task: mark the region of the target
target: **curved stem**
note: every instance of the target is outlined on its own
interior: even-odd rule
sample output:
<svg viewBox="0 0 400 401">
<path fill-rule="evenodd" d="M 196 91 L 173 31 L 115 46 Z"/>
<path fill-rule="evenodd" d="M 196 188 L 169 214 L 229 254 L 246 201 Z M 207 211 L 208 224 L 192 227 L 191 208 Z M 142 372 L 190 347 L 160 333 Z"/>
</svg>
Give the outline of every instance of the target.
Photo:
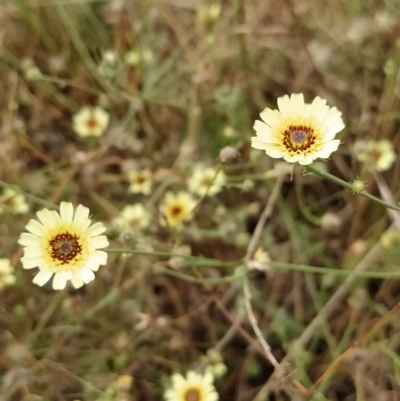
<svg viewBox="0 0 400 401">
<path fill-rule="evenodd" d="M 351 184 L 331 174 L 323 172 L 317 169 L 312 165 L 307 165 L 303 167 L 307 170 L 307 171 L 339 185 L 351 191 L 352 189 Z M 370 194 L 364 190 L 359 193 L 359 195 L 363 196 L 368 199 L 380 205 L 393 210 L 400 211 L 400 206 L 390 204 L 386 202 L 381 199 Z"/>
</svg>

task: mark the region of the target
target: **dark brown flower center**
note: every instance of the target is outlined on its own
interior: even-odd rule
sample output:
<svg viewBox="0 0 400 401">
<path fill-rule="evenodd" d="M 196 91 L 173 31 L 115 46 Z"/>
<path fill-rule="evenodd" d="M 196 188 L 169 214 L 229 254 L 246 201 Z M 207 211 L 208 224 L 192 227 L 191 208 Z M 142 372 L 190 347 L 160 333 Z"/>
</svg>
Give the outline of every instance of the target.
<svg viewBox="0 0 400 401">
<path fill-rule="evenodd" d="M 190 389 L 185 393 L 184 398 L 184 400 L 187 401 L 201 401 L 201 396 L 198 389 Z"/>
<path fill-rule="evenodd" d="M 60 264 L 65 264 L 70 262 L 75 259 L 77 255 L 81 253 L 82 249 L 81 245 L 79 244 L 78 237 L 67 232 L 60 234 L 56 235 L 50 242 L 51 252 L 52 259 L 56 259 L 62 263 Z"/>
<path fill-rule="evenodd" d="M 178 215 L 182 214 L 182 208 L 179 206 L 176 206 L 172 207 L 171 211 L 171 215 L 175 217 L 180 216 Z"/>
<path fill-rule="evenodd" d="M 137 183 L 139 184 L 143 184 L 146 180 L 146 176 L 143 174 L 139 174 L 137 177 Z"/>
<path fill-rule="evenodd" d="M 289 151 L 298 153 L 303 152 L 309 149 L 315 143 L 316 137 L 313 129 L 307 126 L 299 125 L 290 125 L 285 131 L 283 135 L 283 144 Z"/>
<path fill-rule="evenodd" d="M 93 129 L 97 127 L 98 125 L 98 123 L 96 119 L 92 117 L 87 121 L 87 124 L 88 128 Z"/>
</svg>

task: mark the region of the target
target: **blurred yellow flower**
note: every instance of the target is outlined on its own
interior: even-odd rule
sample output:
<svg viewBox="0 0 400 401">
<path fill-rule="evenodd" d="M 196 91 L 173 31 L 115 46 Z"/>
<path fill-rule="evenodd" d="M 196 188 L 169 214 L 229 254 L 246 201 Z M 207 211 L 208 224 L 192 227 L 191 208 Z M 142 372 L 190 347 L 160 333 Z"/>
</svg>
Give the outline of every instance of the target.
<svg viewBox="0 0 400 401">
<path fill-rule="evenodd" d="M 138 203 L 133 205 L 128 205 L 123 208 L 119 214 L 113 221 L 113 223 L 120 227 L 123 230 L 130 230 L 141 229 L 145 228 L 149 225 L 151 216 L 149 212 L 146 211 L 142 204 Z"/>
<path fill-rule="evenodd" d="M 400 231 L 392 230 L 391 231 L 385 232 L 381 237 L 381 242 L 384 248 L 387 249 L 395 248 L 395 246 L 398 250 L 400 246 Z"/>
<path fill-rule="evenodd" d="M 213 196 L 221 191 L 226 182 L 226 178 L 225 173 L 221 170 L 217 170 L 211 167 L 207 168 L 197 168 L 193 173 L 192 177 L 188 181 L 188 187 L 189 191 L 197 195 L 201 196 Z"/>
<path fill-rule="evenodd" d="M 340 140 L 333 138 L 345 127 L 340 113 L 335 107 L 329 109 L 325 100 L 317 96 L 311 104 L 305 104 L 303 94 L 293 94 L 289 97 L 288 95 L 278 98 L 278 106 L 279 110 L 265 109 L 260 114 L 262 121 L 256 120 L 254 126 L 257 135 L 251 138 L 253 148 L 263 150 L 272 158 L 282 158 L 287 162 L 305 165 L 311 164 L 317 158 L 327 159 L 339 146 Z"/>
<path fill-rule="evenodd" d="M 106 229 L 102 222 L 91 224 L 89 217 L 89 209 L 79 204 L 75 211 L 72 203 L 60 202 L 60 212 L 43 209 L 37 212 L 37 216 L 40 222 L 31 218 L 26 227 L 28 233 L 22 233 L 18 241 L 24 248 L 24 254 L 21 260 L 24 270 L 38 267 L 39 271 L 32 281 L 42 287 L 54 274 L 53 289 L 58 290 L 64 289 L 69 279 L 75 288 L 79 288 L 95 279 L 94 271 L 97 271 L 100 265 L 105 265 L 107 261 L 107 253 L 101 249 L 108 246 L 108 240 L 105 235 L 101 235 Z"/>
<path fill-rule="evenodd" d="M 129 375 L 122 375 L 117 378 L 117 382 L 118 386 L 121 390 L 127 391 L 131 388 L 133 381 L 133 377 Z"/>
<path fill-rule="evenodd" d="M 160 207 L 161 214 L 165 220 L 167 225 L 171 227 L 178 227 L 182 225 L 184 221 L 187 221 L 193 218 L 193 212 L 196 205 L 196 201 L 189 193 L 184 191 L 181 191 L 176 194 L 169 192 L 166 193 L 164 200 Z"/>
<path fill-rule="evenodd" d="M 172 386 L 164 392 L 164 401 L 218 401 L 219 396 L 213 384 L 213 376 L 209 373 L 202 375 L 190 370 L 185 377 L 177 373 L 171 376 Z"/>
<path fill-rule="evenodd" d="M 397 156 L 392 143 L 386 139 L 376 141 L 365 141 L 361 140 L 354 143 L 353 151 L 356 156 L 361 162 L 365 163 L 368 167 L 380 172 L 388 170 L 396 160 Z"/>
<path fill-rule="evenodd" d="M 147 169 L 139 171 L 135 170 L 128 172 L 128 179 L 130 183 L 129 191 L 133 193 L 141 193 L 145 195 L 149 195 L 151 193 L 151 189 L 153 184 L 153 176 L 151 171 Z"/>
<path fill-rule="evenodd" d="M 5 287 L 14 285 L 16 281 L 16 277 L 14 274 L 14 269 L 11 264 L 10 260 L 5 258 L 1 258 L 0 261 L 0 290 Z"/>
<path fill-rule="evenodd" d="M 7 212 L 11 213 L 18 214 L 26 213 L 29 209 L 29 207 L 25 200 L 25 196 L 9 188 L 6 188 L 3 193 L 0 197 L 0 214 Z"/>
<path fill-rule="evenodd" d="M 269 269 L 269 267 L 268 263 L 271 260 L 269 255 L 268 252 L 263 250 L 264 249 L 260 247 L 253 253 L 253 258 L 249 261 L 248 266 L 250 270 L 254 270 L 265 271 Z"/>
<path fill-rule="evenodd" d="M 73 117 L 73 129 L 79 136 L 84 137 L 91 137 L 89 136 L 97 137 L 101 136 L 105 130 L 108 124 L 109 120 L 109 114 L 105 110 L 100 107 L 94 107 L 94 108 L 85 106 L 80 109 Z"/>
</svg>

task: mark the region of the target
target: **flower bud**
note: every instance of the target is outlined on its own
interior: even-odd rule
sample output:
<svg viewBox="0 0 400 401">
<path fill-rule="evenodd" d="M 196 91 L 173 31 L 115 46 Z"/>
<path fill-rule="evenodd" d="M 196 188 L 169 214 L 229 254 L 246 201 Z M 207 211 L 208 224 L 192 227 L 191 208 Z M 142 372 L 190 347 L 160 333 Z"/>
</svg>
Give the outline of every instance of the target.
<svg viewBox="0 0 400 401">
<path fill-rule="evenodd" d="M 360 180 L 356 179 L 351 184 L 351 189 L 354 195 L 355 193 L 359 194 L 363 191 L 365 190 L 365 182 L 364 182 Z"/>
<path fill-rule="evenodd" d="M 219 158 L 221 162 L 221 163 L 225 164 L 234 163 L 236 162 L 240 159 L 241 155 L 239 151 L 238 150 L 231 146 L 226 146 L 220 151 Z"/>
</svg>

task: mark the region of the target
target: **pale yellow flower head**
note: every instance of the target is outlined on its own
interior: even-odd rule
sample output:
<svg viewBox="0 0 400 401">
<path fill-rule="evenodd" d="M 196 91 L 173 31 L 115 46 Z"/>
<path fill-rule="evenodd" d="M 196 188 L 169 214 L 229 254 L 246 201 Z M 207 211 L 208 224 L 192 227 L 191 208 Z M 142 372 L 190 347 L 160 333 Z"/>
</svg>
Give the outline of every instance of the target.
<svg viewBox="0 0 400 401">
<path fill-rule="evenodd" d="M 11 264 L 10 260 L 5 258 L 1 258 L 0 261 L 0 290 L 5 287 L 14 285 L 16 281 L 16 277 L 14 274 L 14 269 Z"/>
<path fill-rule="evenodd" d="M 92 281 L 95 277 L 94 273 L 101 265 L 105 265 L 107 261 L 107 253 L 101 249 L 108 246 L 108 240 L 105 235 L 101 235 L 106 229 L 103 223 L 91 224 L 89 217 L 89 208 L 79 204 L 75 211 L 72 203 L 61 202 L 59 212 L 43 209 L 37 212 L 38 220 L 31 219 L 26 226 L 27 232 L 21 233 L 18 243 L 24 247 L 24 256 L 20 259 L 24 269 L 39 268 L 38 272 L 32 281 L 41 287 L 48 282 L 54 274 L 53 289 L 58 290 L 64 289 L 69 280 L 76 289 Z"/>
<path fill-rule="evenodd" d="M 143 170 L 133 170 L 128 173 L 128 178 L 130 185 L 128 190 L 132 193 L 141 193 L 145 195 L 150 195 L 153 183 L 153 176 L 151 171 L 147 169 Z"/>
<path fill-rule="evenodd" d="M 221 170 L 217 170 L 211 167 L 207 168 L 197 168 L 193 173 L 192 177 L 188 181 L 188 187 L 189 191 L 201 197 L 206 196 L 213 196 L 221 191 L 226 182 L 226 178 L 225 173 Z"/>
<path fill-rule="evenodd" d="M 28 212 L 29 207 L 25 200 L 25 196 L 9 188 L 6 188 L 3 193 L 0 197 L 0 214 L 8 212 L 15 214 L 20 214 Z"/>
<path fill-rule="evenodd" d="M 395 248 L 399 249 L 400 245 L 400 231 L 392 230 L 384 233 L 381 237 L 381 242 L 384 248 L 387 249 Z"/>
<path fill-rule="evenodd" d="M 360 161 L 364 163 L 370 168 L 379 172 L 387 171 L 393 164 L 396 160 L 397 156 L 392 143 L 386 139 L 376 141 L 357 141 L 354 145 L 353 150 L 356 156 Z"/>
<path fill-rule="evenodd" d="M 131 387 L 133 383 L 133 377 L 129 375 L 122 375 L 117 378 L 117 382 L 118 386 L 121 390 L 128 391 Z"/>
<path fill-rule="evenodd" d="M 311 104 L 305 104 L 303 94 L 293 94 L 289 97 L 288 95 L 278 98 L 278 106 L 279 110 L 265 109 L 260 114 L 262 121 L 256 120 L 254 124 L 255 136 L 251 138 L 252 148 L 263 150 L 272 158 L 282 158 L 286 161 L 292 163 L 297 162 L 301 165 L 308 165 L 318 158 L 327 159 L 338 147 L 341 141 L 333 138 L 345 127 L 340 113 L 335 107 L 331 108 L 326 105 L 327 101 L 317 96 Z"/>
<path fill-rule="evenodd" d="M 214 377 L 209 373 L 205 373 L 204 376 L 193 371 L 189 371 L 185 377 L 177 373 L 171 377 L 171 387 L 164 392 L 164 401 L 219 401 L 219 396 L 213 384 Z"/>
<path fill-rule="evenodd" d="M 193 212 L 196 205 L 196 201 L 189 192 L 181 191 L 176 194 L 169 192 L 166 193 L 164 200 L 160 207 L 160 209 L 162 216 L 165 220 L 167 226 L 174 227 L 180 227 L 184 222 L 193 219 Z"/>
<path fill-rule="evenodd" d="M 263 248 L 259 247 L 254 253 L 252 259 L 249 261 L 248 266 L 250 270 L 254 270 L 265 271 L 269 269 L 270 256 L 269 256 L 268 252 L 263 249 Z"/>
<path fill-rule="evenodd" d="M 98 137 L 102 135 L 107 127 L 109 120 L 109 113 L 100 107 L 94 107 L 94 108 L 86 106 L 81 108 L 73 117 L 73 129 L 79 136 L 84 137 Z"/>
<path fill-rule="evenodd" d="M 113 223 L 120 227 L 123 230 L 132 230 L 143 229 L 149 226 L 151 217 L 150 213 L 146 211 L 142 204 L 138 203 L 133 205 L 128 205 L 123 208 L 120 213 L 113 221 Z"/>
</svg>

